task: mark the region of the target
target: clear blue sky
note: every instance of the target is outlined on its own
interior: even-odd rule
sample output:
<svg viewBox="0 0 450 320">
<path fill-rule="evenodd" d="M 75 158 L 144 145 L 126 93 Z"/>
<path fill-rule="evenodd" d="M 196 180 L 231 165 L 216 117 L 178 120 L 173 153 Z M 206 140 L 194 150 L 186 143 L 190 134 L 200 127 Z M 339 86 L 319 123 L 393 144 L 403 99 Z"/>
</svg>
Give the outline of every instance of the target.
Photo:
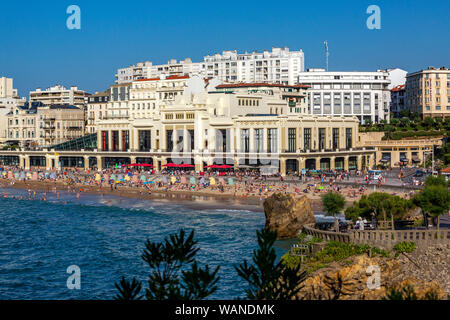
<svg viewBox="0 0 450 320">
<path fill-rule="evenodd" d="M 378 68 L 399 67 L 409 71 L 416 71 L 429 66 L 450 66 L 450 24 L 448 16 L 450 11 L 450 0 L 397 0 L 381 1 L 371 0 L 313 1 L 309 0 L 283 1 L 151 1 L 104 1 L 98 0 L 92 1 L 25 1 L 17 0 L 4 2 L 0 6 L 0 76 L 13 77 L 20 95 L 28 97 L 28 92 L 38 87 L 45 88 L 55 84 L 76 85 L 90 92 L 105 90 L 113 82 L 116 69 L 139 61 L 148 60 L 158 63 L 165 63 L 171 58 L 182 59 L 189 56 L 193 61 L 200 61 L 204 55 L 234 49 L 240 52 L 269 49 L 273 46 L 288 46 L 293 50 L 304 49 L 306 68 L 325 66 L 323 41 L 328 39 L 330 50 L 330 70 L 374 70 Z M 82 30 L 67 30 L 66 25 L 66 9 L 71 3 L 81 7 Z M 369 30 L 366 26 L 366 8 L 374 3 L 381 8 L 381 30 Z"/>
</svg>

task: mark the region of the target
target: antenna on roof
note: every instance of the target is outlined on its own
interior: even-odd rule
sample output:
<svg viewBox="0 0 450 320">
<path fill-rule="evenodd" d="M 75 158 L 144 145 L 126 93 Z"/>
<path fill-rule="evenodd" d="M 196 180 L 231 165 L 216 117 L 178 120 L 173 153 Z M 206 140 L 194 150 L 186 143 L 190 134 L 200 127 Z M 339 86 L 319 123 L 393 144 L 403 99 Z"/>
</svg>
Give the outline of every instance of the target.
<svg viewBox="0 0 450 320">
<path fill-rule="evenodd" d="M 329 54 L 328 45 L 327 41 L 324 42 L 326 53 L 326 70 L 328 73 L 329 61 L 328 63 L 329 58 Z"/>
</svg>

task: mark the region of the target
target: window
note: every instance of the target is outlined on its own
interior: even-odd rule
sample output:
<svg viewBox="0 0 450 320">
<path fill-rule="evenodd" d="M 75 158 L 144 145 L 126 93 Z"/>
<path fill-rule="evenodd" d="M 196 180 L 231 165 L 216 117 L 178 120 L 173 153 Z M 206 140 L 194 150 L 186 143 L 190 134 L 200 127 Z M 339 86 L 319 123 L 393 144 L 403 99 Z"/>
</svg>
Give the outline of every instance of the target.
<svg viewBox="0 0 450 320">
<path fill-rule="evenodd" d="M 304 150 L 310 150 L 311 148 L 311 128 L 304 128 Z"/>
<path fill-rule="evenodd" d="M 166 133 L 167 149 L 166 151 L 170 152 L 173 151 L 173 130 L 167 130 Z"/>
<path fill-rule="evenodd" d="M 247 153 L 250 151 L 249 148 L 250 138 L 249 129 L 242 129 L 241 132 L 241 148 L 242 152 Z"/>
<path fill-rule="evenodd" d="M 319 150 L 324 150 L 325 148 L 325 128 L 319 128 Z"/>
<path fill-rule="evenodd" d="M 352 128 L 346 128 L 346 148 L 348 149 L 352 148 Z"/>
<path fill-rule="evenodd" d="M 264 152 L 264 146 L 263 133 L 263 129 L 255 129 L 255 152 L 257 153 Z"/>
<path fill-rule="evenodd" d="M 296 128 L 288 128 L 288 152 L 296 152 Z"/>
<path fill-rule="evenodd" d="M 277 152 L 278 150 L 278 129 L 274 128 L 272 129 L 268 129 L 268 152 L 270 153 Z"/>
<path fill-rule="evenodd" d="M 339 141 L 339 128 L 333 128 L 333 134 L 332 132 L 333 138 L 332 136 L 333 142 L 333 150 L 336 150 L 340 148 Z"/>
</svg>

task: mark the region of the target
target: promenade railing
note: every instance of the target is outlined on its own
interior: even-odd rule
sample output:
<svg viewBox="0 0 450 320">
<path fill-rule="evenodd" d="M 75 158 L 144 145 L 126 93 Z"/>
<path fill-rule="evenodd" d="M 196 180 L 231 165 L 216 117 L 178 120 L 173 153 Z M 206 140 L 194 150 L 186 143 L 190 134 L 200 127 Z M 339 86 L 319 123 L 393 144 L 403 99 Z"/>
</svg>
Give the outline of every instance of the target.
<svg viewBox="0 0 450 320">
<path fill-rule="evenodd" d="M 450 229 L 406 230 L 351 230 L 347 233 L 328 231 L 316 229 L 314 224 L 311 224 L 304 227 L 305 233 L 316 237 L 326 241 L 336 241 L 348 243 L 363 244 L 367 244 L 390 250 L 398 243 L 406 241 L 415 243 L 417 247 L 422 248 L 437 244 L 450 244 Z"/>
</svg>

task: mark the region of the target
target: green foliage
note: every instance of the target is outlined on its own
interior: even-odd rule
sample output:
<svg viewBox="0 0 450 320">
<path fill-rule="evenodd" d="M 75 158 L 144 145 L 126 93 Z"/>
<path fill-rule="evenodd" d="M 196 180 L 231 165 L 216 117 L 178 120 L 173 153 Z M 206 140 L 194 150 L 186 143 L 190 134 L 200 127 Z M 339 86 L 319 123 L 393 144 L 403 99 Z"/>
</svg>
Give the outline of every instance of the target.
<svg viewBox="0 0 450 320">
<path fill-rule="evenodd" d="M 417 300 L 439 300 L 437 292 L 432 289 L 428 290 L 423 297 L 418 297 L 414 289 L 411 285 L 408 284 L 400 288 L 392 287 L 387 290 L 387 292 L 386 297 L 382 298 L 382 300 L 410 300 L 408 301 Z"/>
<path fill-rule="evenodd" d="M 437 177 L 430 175 L 432 176 L 427 177 L 425 184 L 427 186 L 439 186 L 448 187 L 449 185 L 447 181 L 446 180 L 445 176 L 441 175 L 438 175 Z"/>
<path fill-rule="evenodd" d="M 288 252 L 284 254 L 281 258 L 282 263 L 286 266 L 292 269 L 297 268 L 295 267 L 301 266 L 301 258 L 300 256 L 292 255 L 289 250 Z"/>
<path fill-rule="evenodd" d="M 333 192 L 329 192 L 329 193 L 322 195 L 322 202 L 324 209 L 328 214 L 329 215 L 335 215 L 339 213 L 344 209 L 345 203 L 345 198 L 341 194 Z"/>
<path fill-rule="evenodd" d="M 210 271 L 208 264 L 203 268 L 199 267 L 195 257 L 199 249 L 196 246 L 197 242 L 194 238 L 194 232 L 193 230 L 187 238 L 184 230 L 180 230 L 179 234 L 171 235 L 161 243 L 157 243 L 147 240 L 142 258 L 148 265 L 152 271 L 149 275 L 148 283 L 148 287 L 145 291 L 145 298 L 148 300 L 199 300 L 204 299 L 214 293 L 217 289 L 216 285 L 219 279 L 217 275 L 220 267 L 217 267 L 214 271 Z M 130 300 L 141 299 L 140 293 L 142 286 L 135 278 L 130 282 L 122 278 L 121 282 L 115 285 L 119 292 L 115 299 L 118 300 Z"/>
<path fill-rule="evenodd" d="M 378 220 L 386 220 L 393 216 L 394 220 L 401 220 L 413 206 L 413 202 L 398 196 L 394 196 L 387 193 L 376 192 L 369 195 L 370 196 L 363 195 L 359 201 L 355 201 L 352 207 L 347 208 L 345 211 L 346 219 L 350 219 L 356 221 L 359 216 L 370 220 L 374 214 Z"/>
<path fill-rule="evenodd" d="M 448 188 L 438 184 L 436 185 L 431 184 L 426 186 L 421 192 L 415 195 L 413 202 L 419 207 L 420 207 L 425 214 L 430 216 L 437 217 L 444 214 L 448 212 L 450 208 L 450 192 Z M 436 179 L 432 181 L 437 181 Z"/>
<path fill-rule="evenodd" d="M 369 254 L 372 256 L 378 255 L 379 256 L 388 258 L 390 255 L 389 251 L 368 245 L 358 245 L 351 243 L 345 243 L 334 241 L 329 241 L 326 245 L 325 249 L 314 254 L 308 261 L 308 274 L 324 267 L 328 264 L 334 262 L 349 261 L 349 257 L 355 256 L 363 254 Z"/>
<path fill-rule="evenodd" d="M 397 255 L 401 253 L 409 253 L 413 252 L 416 248 L 416 244 L 413 242 L 408 242 L 404 241 L 399 243 L 394 246 L 394 250 L 396 251 Z"/>
<path fill-rule="evenodd" d="M 306 276 L 305 272 L 300 273 L 300 265 L 294 266 L 287 266 L 282 261 L 276 262 L 276 254 L 273 245 L 277 238 L 277 234 L 268 230 L 257 231 L 258 249 L 254 251 L 252 260 L 255 265 L 249 265 L 246 260 L 239 266 L 235 268 L 239 276 L 248 282 L 249 288 L 246 290 L 247 298 L 251 300 L 289 300 L 296 296 L 301 288 L 300 284 L 305 280 Z"/>
</svg>

